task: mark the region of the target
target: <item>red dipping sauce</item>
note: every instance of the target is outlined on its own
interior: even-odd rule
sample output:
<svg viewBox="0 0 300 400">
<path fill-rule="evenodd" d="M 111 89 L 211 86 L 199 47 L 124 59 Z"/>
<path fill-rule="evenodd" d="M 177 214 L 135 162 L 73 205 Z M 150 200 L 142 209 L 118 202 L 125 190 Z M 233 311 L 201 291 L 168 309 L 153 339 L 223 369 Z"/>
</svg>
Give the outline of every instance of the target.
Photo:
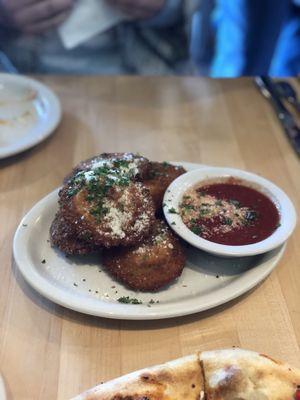
<svg viewBox="0 0 300 400">
<path fill-rule="evenodd" d="M 267 238 L 279 227 L 280 217 L 277 207 L 269 197 L 252 187 L 248 183 L 232 178 L 227 179 L 214 183 L 207 183 L 196 186 L 185 193 L 179 208 L 182 219 L 186 226 L 197 235 L 205 239 L 216 243 L 235 246 L 253 244 L 261 241 Z"/>
</svg>

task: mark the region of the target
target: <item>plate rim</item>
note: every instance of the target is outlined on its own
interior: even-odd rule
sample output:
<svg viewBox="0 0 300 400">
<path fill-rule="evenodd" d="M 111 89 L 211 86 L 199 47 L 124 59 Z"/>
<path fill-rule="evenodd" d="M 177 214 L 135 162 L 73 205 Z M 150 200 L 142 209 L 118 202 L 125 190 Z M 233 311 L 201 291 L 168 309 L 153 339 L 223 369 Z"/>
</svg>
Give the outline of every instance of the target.
<svg viewBox="0 0 300 400">
<path fill-rule="evenodd" d="M 23 152 L 37 145 L 53 134 L 56 129 L 60 123 L 62 118 L 62 108 L 61 103 L 58 97 L 52 89 L 45 84 L 35 79 L 23 75 L 19 75 L 4 73 L 0 73 L 0 81 L 5 82 L 13 82 L 25 84 L 34 89 L 38 92 L 41 98 L 47 99 L 51 113 L 51 119 L 49 123 L 43 131 L 42 130 L 34 136 L 34 138 L 18 145 L 18 141 L 15 143 L 0 147 L 0 160 Z"/>
<path fill-rule="evenodd" d="M 173 318 L 202 312 L 227 303 L 240 296 L 248 292 L 255 287 L 269 275 L 279 262 L 286 248 L 286 244 L 281 246 L 273 258 L 261 273 L 254 274 L 249 284 L 236 288 L 228 295 L 217 295 L 214 301 L 203 302 L 198 305 L 197 296 L 195 296 L 193 305 L 182 309 L 167 311 L 169 305 L 158 305 L 152 308 L 148 308 L 145 304 L 136 306 L 123 304 L 106 302 L 100 299 L 86 298 L 84 302 L 80 302 L 80 295 L 75 295 L 62 288 L 57 286 L 38 273 L 33 262 L 30 262 L 29 252 L 26 253 L 26 247 L 22 237 L 25 231 L 28 237 L 30 237 L 30 229 L 24 230 L 23 224 L 26 224 L 30 218 L 38 217 L 43 209 L 54 196 L 56 199 L 59 188 L 57 188 L 36 203 L 27 213 L 22 219 L 15 233 L 13 243 L 13 254 L 15 262 L 25 281 L 41 295 L 54 303 L 81 313 L 101 317 L 124 320 L 153 320 Z M 198 168 L 204 166 L 200 164 L 181 162 L 174 162 L 174 164 L 180 164 L 189 168 Z M 222 291 L 230 286 L 234 288 L 237 282 L 233 281 L 230 284 L 218 289 L 218 292 Z M 94 306 L 97 301 L 97 307 Z"/>
</svg>

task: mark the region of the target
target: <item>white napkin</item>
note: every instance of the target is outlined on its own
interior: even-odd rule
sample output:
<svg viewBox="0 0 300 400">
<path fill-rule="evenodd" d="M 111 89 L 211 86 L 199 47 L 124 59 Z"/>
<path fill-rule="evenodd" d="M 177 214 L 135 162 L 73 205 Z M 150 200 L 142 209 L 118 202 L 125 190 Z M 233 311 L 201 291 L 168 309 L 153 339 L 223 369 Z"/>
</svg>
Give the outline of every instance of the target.
<svg viewBox="0 0 300 400">
<path fill-rule="evenodd" d="M 127 17 L 122 13 L 108 4 L 107 4 L 105 0 L 77 0 L 75 7 L 68 19 L 59 27 L 59 34 L 66 49 L 71 49 L 90 39 L 94 36 L 109 29 Z"/>
</svg>

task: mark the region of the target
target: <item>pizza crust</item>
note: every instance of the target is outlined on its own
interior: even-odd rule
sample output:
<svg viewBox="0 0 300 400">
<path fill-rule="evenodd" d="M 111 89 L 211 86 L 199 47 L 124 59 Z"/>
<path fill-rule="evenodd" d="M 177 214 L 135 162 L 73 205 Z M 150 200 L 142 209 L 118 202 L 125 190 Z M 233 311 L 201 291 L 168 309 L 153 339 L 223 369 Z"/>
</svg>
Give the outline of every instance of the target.
<svg viewBox="0 0 300 400">
<path fill-rule="evenodd" d="M 201 353 L 200 358 L 202 364 L 205 377 L 206 400 L 293 400 L 298 386 L 300 383 L 300 371 L 292 368 L 285 364 L 276 361 L 265 355 L 250 351 L 234 348 L 232 349 L 211 351 Z"/>
<path fill-rule="evenodd" d="M 300 384 L 300 371 L 287 365 L 274 360 L 263 354 L 237 348 L 204 352 L 185 357 L 160 365 L 134 372 L 96 387 L 78 396 L 72 400 L 294 400 L 297 389 Z"/>
<path fill-rule="evenodd" d="M 199 357 L 195 355 L 185 357 L 160 365 L 134 372 L 106 383 L 98 386 L 76 397 L 72 400 L 172 400 L 199 400 L 203 387 L 203 381 Z"/>
</svg>

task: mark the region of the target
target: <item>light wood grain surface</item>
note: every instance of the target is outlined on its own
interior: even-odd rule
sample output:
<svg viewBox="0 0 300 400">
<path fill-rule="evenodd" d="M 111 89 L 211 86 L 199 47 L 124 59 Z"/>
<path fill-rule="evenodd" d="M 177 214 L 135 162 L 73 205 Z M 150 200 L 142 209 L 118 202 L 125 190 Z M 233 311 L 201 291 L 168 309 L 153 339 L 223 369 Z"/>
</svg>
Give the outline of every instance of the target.
<svg viewBox="0 0 300 400">
<path fill-rule="evenodd" d="M 57 92 L 62 102 L 64 114 L 62 123 L 53 136 L 37 147 L 21 155 L 0 162 L 0 255 L 0 367 L 6 383 L 9 400 L 35 400 L 66 399 L 97 383 L 142 367 L 163 362 L 198 350 L 219 348 L 235 345 L 266 353 L 300 367 L 300 231 L 298 226 L 288 245 L 284 257 L 270 277 L 252 292 L 226 305 L 204 313 L 171 320 L 148 322 L 117 321 L 81 315 L 47 301 L 31 289 L 22 279 L 16 269 L 12 256 L 12 239 L 19 220 L 37 201 L 60 184 L 64 175 L 80 160 L 104 151 L 134 151 L 156 160 L 180 160 L 247 169 L 271 179 L 288 193 L 300 212 L 300 162 L 287 141 L 268 104 L 259 94 L 249 79 L 217 81 L 193 78 L 90 78 L 49 77 L 41 79 Z"/>
</svg>

